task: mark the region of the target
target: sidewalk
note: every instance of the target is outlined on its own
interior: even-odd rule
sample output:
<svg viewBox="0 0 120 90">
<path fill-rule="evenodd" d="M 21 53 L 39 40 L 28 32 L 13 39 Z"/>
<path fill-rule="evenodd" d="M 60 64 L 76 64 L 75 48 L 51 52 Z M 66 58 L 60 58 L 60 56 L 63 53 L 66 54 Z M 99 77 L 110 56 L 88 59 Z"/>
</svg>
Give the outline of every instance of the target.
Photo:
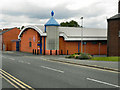
<svg viewBox="0 0 120 90">
<path fill-rule="evenodd" d="M 57 61 L 58 59 L 58 61 L 67 62 L 80 64 L 84 64 L 89 66 L 102 67 L 112 69 L 118 70 L 118 63 L 120 63 L 120 62 L 104 61 L 98 61 L 86 60 L 72 59 L 65 58 L 65 56 L 60 56 L 62 55 L 58 56 L 53 56 L 55 57 L 51 56 L 46 56 L 47 59 L 53 60 Z"/>
<path fill-rule="evenodd" d="M 74 58 L 69 59 L 64 57 L 67 55 L 34 55 L 31 53 L 20 52 L 12 51 L 7 51 L 9 52 L 4 52 L 2 53 L 6 53 L 22 56 L 31 56 L 39 58 L 41 57 L 46 59 L 49 60 L 55 61 L 68 63 L 80 65 L 92 67 L 100 68 L 105 69 L 118 70 L 118 64 L 120 64 L 120 62 L 105 61 L 98 61 L 86 60 L 72 59 Z"/>
</svg>

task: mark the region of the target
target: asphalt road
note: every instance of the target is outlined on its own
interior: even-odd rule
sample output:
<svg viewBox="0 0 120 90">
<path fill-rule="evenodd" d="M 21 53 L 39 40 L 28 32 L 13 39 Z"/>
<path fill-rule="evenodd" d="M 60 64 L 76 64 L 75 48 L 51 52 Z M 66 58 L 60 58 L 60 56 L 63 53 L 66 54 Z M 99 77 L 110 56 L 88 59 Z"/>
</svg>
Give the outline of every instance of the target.
<svg viewBox="0 0 120 90">
<path fill-rule="evenodd" d="M 3 70 L 20 80 L 33 88 L 116 88 L 120 87 L 118 84 L 118 73 L 116 72 L 100 70 L 98 69 L 87 67 L 72 65 L 68 64 L 49 61 L 46 58 L 45 60 L 45 56 L 38 56 L 40 57 L 33 56 L 23 55 L 25 56 L 20 55 L 8 54 L 3 54 L 2 57 L 2 70 Z M 11 88 L 15 87 L 5 80 L 3 78 L 2 87 L 5 88 Z"/>
</svg>

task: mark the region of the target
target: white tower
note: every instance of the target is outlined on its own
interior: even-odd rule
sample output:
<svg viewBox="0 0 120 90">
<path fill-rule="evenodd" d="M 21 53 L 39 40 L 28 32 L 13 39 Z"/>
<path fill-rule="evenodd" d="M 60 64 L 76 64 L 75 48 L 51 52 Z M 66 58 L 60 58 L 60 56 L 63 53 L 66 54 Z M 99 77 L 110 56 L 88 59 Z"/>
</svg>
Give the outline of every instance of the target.
<svg viewBox="0 0 120 90">
<path fill-rule="evenodd" d="M 45 25 L 45 32 L 47 33 L 46 42 L 46 50 L 53 50 L 51 51 L 55 50 L 59 50 L 59 35 L 58 26 L 60 26 L 56 20 L 55 20 L 53 16 L 54 16 L 54 12 L 52 10 L 51 15 L 52 17 L 50 19 Z"/>
</svg>

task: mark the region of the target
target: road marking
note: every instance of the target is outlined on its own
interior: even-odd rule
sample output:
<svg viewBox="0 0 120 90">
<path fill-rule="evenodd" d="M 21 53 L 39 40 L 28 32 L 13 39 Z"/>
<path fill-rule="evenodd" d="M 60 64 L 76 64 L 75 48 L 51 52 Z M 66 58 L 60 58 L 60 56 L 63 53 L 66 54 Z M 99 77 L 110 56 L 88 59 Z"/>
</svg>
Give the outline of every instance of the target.
<svg viewBox="0 0 120 90">
<path fill-rule="evenodd" d="M 5 71 L 1 69 L 0 70 L 2 73 L 3 74 L 7 77 L 8 77 L 8 79 L 12 80 L 14 82 L 15 80 L 15 83 L 24 88 L 25 85 L 26 87 L 32 90 L 35 90 L 33 88 L 26 84 L 21 81 L 8 73 Z M 24 85 L 24 86 L 23 86 L 23 85 Z"/>
<path fill-rule="evenodd" d="M 100 83 L 112 86 L 116 87 L 120 87 L 120 86 L 112 84 L 105 82 L 93 79 L 89 78 L 85 78 L 88 80 L 89 80 Z"/>
<path fill-rule="evenodd" d="M 55 71 L 62 73 L 64 73 L 64 71 L 59 70 L 48 67 L 44 66 L 40 66 L 43 68 Z"/>
<path fill-rule="evenodd" d="M 24 63 L 24 61 L 23 61 L 19 61 L 17 62 Z"/>
<path fill-rule="evenodd" d="M 2 77 L 13 86 L 16 88 L 20 88 L 18 87 L 9 80 L 2 75 L 0 75 Z"/>
<path fill-rule="evenodd" d="M 8 57 L 2 56 L 3 58 L 7 58 Z"/>
<path fill-rule="evenodd" d="M 10 58 L 8 59 L 15 60 L 14 58 Z"/>
<path fill-rule="evenodd" d="M 28 62 L 27 64 L 32 64 Z"/>
<path fill-rule="evenodd" d="M 4 73 L 1 72 L 3 75 L 14 82 L 22 88 L 26 88 L 24 86 L 17 82 L 15 80 L 8 76 Z"/>
<path fill-rule="evenodd" d="M 44 61 L 54 62 L 63 64 L 75 66 L 80 67 L 88 68 L 97 70 L 101 71 L 105 71 L 114 73 L 118 73 L 116 74 L 120 73 L 120 72 L 107 70 L 103 69 L 96 68 L 92 67 L 84 66 L 73 64 L 72 64 L 65 62 L 53 61 L 48 59 L 44 59 Z M 31 58 L 31 57 L 27 57 L 26 55 L 27 58 Z M 34 59 L 36 59 L 35 57 Z M 42 58 L 41 60 L 43 60 Z M 33 58 L 34 57 L 32 57 L 32 58 Z"/>
</svg>

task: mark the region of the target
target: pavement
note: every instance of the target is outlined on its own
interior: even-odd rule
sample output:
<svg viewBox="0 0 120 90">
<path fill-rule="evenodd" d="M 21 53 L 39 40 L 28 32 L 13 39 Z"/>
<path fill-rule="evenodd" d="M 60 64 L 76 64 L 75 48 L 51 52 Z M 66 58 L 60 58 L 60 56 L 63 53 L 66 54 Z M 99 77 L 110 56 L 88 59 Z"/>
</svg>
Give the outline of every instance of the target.
<svg viewBox="0 0 120 90">
<path fill-rule="evenodd" d="M 119 87 L 120 89 L 120 85 L 118 82 L 118 76 L 119 72 L 107 70 L 104 70 L 91 67 L 84 67 L 80 65 L 78 67 L 78 65 L 61 62 L 58 62 L 64 58 L 64 56 L 56 56 L 38 55 L 33 55 L 28 53 L 16 52 L 3 52 L 2 56 L 1 54 L 2 60 L 2 70 L 1 70 L 6 78 L 9 80 L 15 85 L 19 87 L 20 87 L 20 83 L 25 83 L 21 85 L 25 87 L 25 86 L 34 88 L 36 90 L 36 88 L 40 88 L 38 89 L 45 88 L 68 88 L 107 88 L 109 89 L 107 90 L 112 90 L 108 88 L 113 88 L 113 89 L 118 90 Z M 3 84 L 2 82 L 3 89 L 1 90 L 3 90 L 6 88 L 13 88 L 13 85 L 9 83 L 5 80 L 3 78 Z M 13 77 L 15 78 L 9 78 L 7 72 L 8 73 Z M 58 61 L 53 61 L 57 59 L 61 59 Z M 5 70 L 7 73 L 4 72 Z M 65 58 L 64 62 L 66 60 Z M 71 61 L 73 61 L 72 59 Z M 81 90 L 83 89 L 79 89 Z M 15 80 L 12 80 L 13 79 Z"/>
<path fill-rule="evenodd" d="M 26 56 L 36 56 L 34 57 L 46 56 L 44 58 L 48 59 L 49 60 L 61 62 L 74 64 L 79 65 L 87 66 L 92 67 L 104 69 L 115 71 L 120 71 L 119 68 L 119 66 L 120 62 L 106 61 L 98 61 L 84 60 L 69 58 L 64 58 L 68 55 L 35 55 L 31 53 L 22 52 L 10 51 L 6 51 L 2 53 L 14 54 L 24 56 L 28 55 Z M 105 55 L 101 55 L 101 57 L 105 57 Z M 96 58 L 96 55 L 95 56 Z"/>
</svg>

